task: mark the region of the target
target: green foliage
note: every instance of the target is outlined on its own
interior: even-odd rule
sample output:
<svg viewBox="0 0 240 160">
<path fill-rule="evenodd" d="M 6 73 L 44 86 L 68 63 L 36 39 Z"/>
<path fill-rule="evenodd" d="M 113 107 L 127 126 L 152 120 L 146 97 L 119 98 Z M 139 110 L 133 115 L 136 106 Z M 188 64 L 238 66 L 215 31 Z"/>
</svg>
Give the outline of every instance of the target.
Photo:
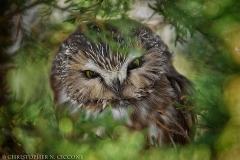
<svg viewBox="0 0 240 160">
<path fill-rule="evenodd" d="M 88 21 L 92 19 L 93 20 L 97 18 L 100 19 L 113 19 L 120 18 L 126 16 L 127 16 L 127 11 L 131 10 L 130 9 L 130 4 L 134 1 L 132 0 L 120 0 L 116 1 L 110 0 L 101 0 L 87 1 L 89 0 L 82 1 L 72 0 L 74 1 L 69 0 L 65 2 L 67 3 L 68 2 L 72 3 L 69 6 L 70 9 L 77 11 L 77 12 L 68 19 L 67 18 L 66 22 L 70 22 L 72 23 L 76 21 Z"/>
<path fill-rule="evenodd" d="M 165 22 L 174 25 L 176 32 L 176 45 L 185 44 L 184 55 L 192 66 L 193 73 L 187 73 L 190 75 L 195 73 L 192 79 L 196 85 L 195 108 L 194 112 L 198 115 L 198 121 L 195 141 L 188 146 L 166 147 L 157 148 L 147 146 L 145 136 L 147 131 L 137 132 L 128 130 L 121 122 L 117 122 L 113 119 L 109 110 L 98 116 L 89 115 L 83 109 L 71 117 L 67 111 L 58 118 L 55 114 L 53 99 L 49 83 L 49 75 L 52 59 L 57 51 L 59 44 L 76 28 L 77 22 L 90 21 L 96 19 L 114 19 L 127 16 L 127 13 L 134 1 L 126 0 L 117 1 L 109 0 L 68 0 L 64 3 L 68 4 L 66 8 L 62 8 L 57 5 L 57 1 L 49 0 L 43 1 L 34 1 L 28 5 L 25 1 L 9 1 L 5 3 L 1 2 L 5 7 L 1 13 L 11 5 L 16 5 L 16 10 L 10 10 L 8 14 L 0 18 L 1 29 L 3 29 L 0 41 L 2 60 L 3 64 L 0 68 L 1 73 L 4 77 L 4 81 L 1 81 L 1 94 L 0 119 L 0 154 L 5 155 L 18 155 L 22 154 L 37 155 L 62 155 L 82 155 L 84 159 L 159 159 L 203 159 L 226 159 L 227 152 L 235 152 L 236 144 L 240 142 L 239 137 L 235 139 L 233 135 L 238 135 L 239 131 L 240 121 L 234 113 L 239 110 L 233 110 L 228 106 L 236 104 L 230 101 L 226 95 L 230 95 L 226 82 L 233 74 L 239 75 L 239 61 L 233 51 L 239 42 L 238 35 L 240 23 L 239 13 L 240 3 L 236 0 L 204 1 L 200 0 L 188 1 L 184 0 L 156 1 L 155 5 L 149 5 L 156 13 L 164 16 Z M 40 23 L 43 28 L 33 24 L 31 34 L 23 34 L 20 49 L 14 54 L 5 56 L 3 49 L 10 45 L 11 37 L 5 33 L 6 29 L 4 25 L 12 16 L 24 13 L 28 9 L 40 4 L 45 4 L 42 6 Z M 64 23 L 49 23 L 49 18 L 54 9 L 71 13 Z M 105 133 L 100 137 L 94 133 L 105 128 Z M 3 66 L 9 63 L 13 65 L 6 70 Z M 181 110 L 192 106 L 178 106 Z"/>
</svg>

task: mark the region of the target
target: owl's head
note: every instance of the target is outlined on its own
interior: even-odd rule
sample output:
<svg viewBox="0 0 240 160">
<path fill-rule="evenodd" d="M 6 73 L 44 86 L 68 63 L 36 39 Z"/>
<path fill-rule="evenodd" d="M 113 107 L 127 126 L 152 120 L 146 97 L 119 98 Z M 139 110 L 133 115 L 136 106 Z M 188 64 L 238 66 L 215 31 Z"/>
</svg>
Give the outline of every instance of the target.
<svg viewBox="0 0 240 160">
<path fill-rule="evenodd" d="M 181 81 L 181 75 L 177 73 L 172 65 L 171 54 L 167 47 L 158 35 L 145 26 L 129 19 L 128 20 L 103 22 L 99 23 L 91 23 L 80 27 L 62 43 L 54 60 L 51 72 L 51 84 L 54 94 L 56 103 L 70 103 L 74 105 L 101 111 L 109 104 L 113 107 L 125 106 L 129 106 L 149 96 L 150 92 L 155 92 L 156 88 L 161 89 L 161 87 L 166 90 L 166 86 L 172 83 L 171 76 L 176 79 L 174 82 Z M 181 88 L 181 84 L 176 83 L 176 89 Z"/>
</svg>

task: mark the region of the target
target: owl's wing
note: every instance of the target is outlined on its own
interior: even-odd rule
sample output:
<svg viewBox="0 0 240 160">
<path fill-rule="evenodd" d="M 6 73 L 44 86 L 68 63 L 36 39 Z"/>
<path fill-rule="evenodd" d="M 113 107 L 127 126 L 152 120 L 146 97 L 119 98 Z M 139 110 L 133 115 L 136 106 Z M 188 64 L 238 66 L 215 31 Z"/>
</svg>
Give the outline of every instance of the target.
<svg viewBox="0 0 240 160">
<path fill-rule="evenodd" d="M 195 114 L 192 112 L 194 108 L 194 103 L 192 99 L 191 99 L 195 92 L 194 85 L 191 81 L 176 71 L 176 70 L 172 65 L 169 67 L 169 71 L 166 75 L 172 87 L 177 95 L 177 100 L 174 105 L 176 109 L 178 109 L 182 117 L 180 122 L 179 123 L 183 126 L 188 125 L 186 126 L 189 130 L 189 136 L 193 138 L 192 136 L 194 135 L 193 126 L 192 128 L 193 124 L 197 123 L 197 119 Z"/>
</svg>

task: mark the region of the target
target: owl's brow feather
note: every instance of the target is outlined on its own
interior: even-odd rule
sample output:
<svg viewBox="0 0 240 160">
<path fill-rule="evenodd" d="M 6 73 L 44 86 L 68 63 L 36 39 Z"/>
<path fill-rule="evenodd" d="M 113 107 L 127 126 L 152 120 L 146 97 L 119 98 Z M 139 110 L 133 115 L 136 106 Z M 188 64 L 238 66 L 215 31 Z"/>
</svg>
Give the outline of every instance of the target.
<svg viewBox="0 0 240 160">
<path fill-rule="evenodd" d="M 87 57 L 91 58 L 97 66 L 105 69 L 106 70 L 110 71 L 115 70 L 119 70 L 120 68 L 123 64 L 126 59 L 126 57 L 124 54 L 118 53 L 113 54 L 111 51 L 110 47 L 106 44 L 99 42 L 100 43 L 93 45 L 92 43 L 89 47 L 88 45 L 88 50 L 83 53 L 85 53 Z"/>
</svg>

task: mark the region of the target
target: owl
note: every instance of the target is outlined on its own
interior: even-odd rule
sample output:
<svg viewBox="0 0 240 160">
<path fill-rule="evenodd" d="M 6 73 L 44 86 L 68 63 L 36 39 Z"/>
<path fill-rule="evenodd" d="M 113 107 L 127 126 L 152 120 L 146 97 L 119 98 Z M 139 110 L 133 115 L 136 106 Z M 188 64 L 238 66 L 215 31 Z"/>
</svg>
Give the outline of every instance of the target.
<svg viewBox="0 0 240 160">
<path fill-rule="evenodd" d="M 160 146 L 172 144 L 186 144 L 190 142 L 191 127 L 196 118 L 185 107 L 178 107 L 186 105 L 186 97 L 193 92 L 192 82 L 176 71 L 172 63 L 172 55 L 167 46 L 156 33 L 146 26 L 128 18 L 124 19 L 88 22 L 80 24 L 75 31 L 67 39 L 63 41 L 52 63 L 50 78 L 50 82 L 54 95 L 55 106 L 67 105 L 72 106 L 76 110 L 80 108 L 101 114 L 105 110 L 106 106 L 110 106 L 113 117 L 117 120 L 127 117 L 125 125 L 134 130 L 148 130 L 148 139 L 151 144 L 157 142 Z"/>
</svg>

